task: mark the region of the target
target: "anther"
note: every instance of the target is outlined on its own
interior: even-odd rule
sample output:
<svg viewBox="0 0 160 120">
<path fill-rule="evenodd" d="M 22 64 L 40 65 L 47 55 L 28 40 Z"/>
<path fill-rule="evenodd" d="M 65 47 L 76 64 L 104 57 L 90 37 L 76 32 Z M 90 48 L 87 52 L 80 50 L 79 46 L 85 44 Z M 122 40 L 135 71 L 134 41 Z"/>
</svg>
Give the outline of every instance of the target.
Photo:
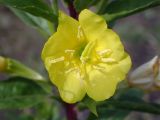
<svg viewBox="0 0 160 120">
<path fill-rule="evenodd" d="M 115 59 L 111 58 L 102 58 L 100 59 L 102 62 L 109 63 L 115 63 L 117 61 Z"/>
<path fill-rule="evenodd" d="M 52 64 L 52 63 L 56 63 L 59 62 L 64 61 L 65 58 L 63 56 L 58 58 L 52 59 L 54 58 L 48 58 L 48 62 Z"/>
<path fill-rule="evenodd" d="M 102 67 L 97 65 L 93 65 L 92 67 L 97 70 L 101 70 L 106 69 Z"/>
<path fill-rule="evenodd" d="M 78 27 L 78 31 L 77 36 L 78 40 L 83 40 L 84 39 L 84 35 L 81 27 L 81 26 Z"/>
<path fill-rule="evenodd" d="M 112 51 L 111 49 L 104 49 L 106 50 L 97 51 L 97 54 L 101 56 L 110 55 Z"/>
</svg>

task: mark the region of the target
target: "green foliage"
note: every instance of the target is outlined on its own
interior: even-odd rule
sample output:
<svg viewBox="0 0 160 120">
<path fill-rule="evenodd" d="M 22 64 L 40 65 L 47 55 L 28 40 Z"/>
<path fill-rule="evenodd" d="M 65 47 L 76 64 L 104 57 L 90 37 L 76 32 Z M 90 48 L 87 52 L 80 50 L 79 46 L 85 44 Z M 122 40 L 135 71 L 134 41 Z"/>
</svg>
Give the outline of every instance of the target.
<svg viewBox="0 0 160 120">
<path fill-rule="evenodd" d="M 35 82 L 31 80 L 25 78 L 17 77 L 13 77 L 15 78 L 11 78 L 7 80 L 5 80 L 0 82 L 0 109 L 22 109 L 26 108 L 31 107 L 39 103 L 44 101 L 46 98 L 47 94 L 45 90 Z"/>
<path fill-rule="evenodd" d="M 141 11 L 146 9 L 160 5 L 160 0 L 116 0 L 112 2 L 103 9 L 103 11 L 101 11 L 101 14 L 105 14 L 103 15 L 105 19 L 109 22 L 123 17 L 128 16 Z"/>
<path fill-rule="evenodd" d="M 115 98 L 110 98 L 110 99 L 105 101 L 98 104 L 97 108 L 98 114 L 98 118 L 92 114 L 91 113 L 88 119 L 89 120 L 124 120 L 125 117 L 129 114 L 131 109 L 127 110 L 125 109 L 121 109 L 117 108 L 113 105 L 116 105 L 111 103 L 114 101 L 119 101 L 119 102 L 124 100 L 133 101 L 131 100 L 141 101 L 141 98 L 143 94 L 142 93 L 142 92 L 136 89 L 129 89 L 127 90 L 126 89 L 119 91 L 118 94 L 116 94 Z M 125 104 L 124 106 L 126 106 Z"/>
<path fill-rule="evenodd" d="M 99 0 L 75 0 L 74 3 L 74 5 L 77 11 L 79 12 L 84 9 L 87 8 L 88 8 L 98 3 L 99 2 L 101 1 Z"/>
<path fill-rule="evenodd" d="M 48 37 L 53 33 L 53 24 L 49 26 L 49 21 L 45 19 L 38 17 L 32 15 L 28 13 L 17 9 L 12 7 L 9 7 L 15 14 L 16 15 L 26 24 L 37 29 L 38 31 L 47 37 Z M 52 26 L 52 29 L 49 28 L 51 28 Z"/>
<path fill-rule="evenodd" d="M 56 15 L 54 14 L 53 13 L 52 9 L 45 3 L 41 0 L 0 0 L 0 4 L 2 4 L 18 9 L 29 13 L 35 16 L 42 17 L 52 22 L 56 21 L 57 19 Z"/>
<path fill-rule="evenodd" d="M 82 103 L 94 114 L 94 115 L 98 117 L 97 108 L 96 108 L 97 106 L 97 102 L 93 100 L 87 96 L 83 99 Z"/>
</svg>

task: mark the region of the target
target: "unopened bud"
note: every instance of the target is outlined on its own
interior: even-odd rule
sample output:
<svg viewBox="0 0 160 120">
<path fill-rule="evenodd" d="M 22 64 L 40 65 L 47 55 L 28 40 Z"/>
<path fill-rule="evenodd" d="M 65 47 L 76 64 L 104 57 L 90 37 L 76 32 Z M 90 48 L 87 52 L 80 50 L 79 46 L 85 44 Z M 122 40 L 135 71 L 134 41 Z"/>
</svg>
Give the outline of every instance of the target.
<svg viewBox="0 0 160 120">
<path fill-rule="evenodd" d="M 5 70 L 7 65 L 6 64 L 6 59 L 4 57 L 0 56 L 0 72 L 6 71 Z"/>
<path fill-rule="evenodd" d="M 129 75 L 129 80 L 128 78 L 129 85 L 133 87 L 137 87 L 143 89 L 147 91 L 153 91 L 158 89 L 159 87 L 160 89 L 160 62 L 159 62 L 160 60 L 158 56 L 155 56 L 154 58 L 147 62 L 148 63 L 143 64 L 136 69 Z"/>
</svg>

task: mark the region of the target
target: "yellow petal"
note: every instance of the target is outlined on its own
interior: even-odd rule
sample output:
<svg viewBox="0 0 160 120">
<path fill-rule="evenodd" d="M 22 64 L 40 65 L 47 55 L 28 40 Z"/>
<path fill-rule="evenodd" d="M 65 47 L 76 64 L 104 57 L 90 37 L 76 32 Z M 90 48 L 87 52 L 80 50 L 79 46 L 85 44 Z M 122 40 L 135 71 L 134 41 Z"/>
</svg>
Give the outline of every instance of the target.
<svg viewBox="0 0 160 120">
<path fill-rule="evenodd" d="M 86 86 L 86 90 L 88 95 L 89 96 L 96 101 L 102 101 L 109 98 L 110 97 L 114 94 L 116 87 L 116 86 L 118 82 L 109 75 L 102 71 L 91 67 L 88 67 L 87 70 L 88 74 L 88 78 Z"/>
<path fill-rule="evenodd" d="M 107 25 L 105 21 L 101 16 L 97 15 L 94 13 L 86 9 L 82 11 L 79 16 L 79 21 L 82 28 L 83 29 L 86 36 L 89 40 L 95 40 L 102 34 L 100 33 L 107 29 Z"/>
<path fill-rule="evenodd" d="M 116 59 L 118 61 L 123 57 L 124 53 L 124 49 L 123 45 L 120 40 L 119 36 L 112 30 L 110 29 L 106 29 L 108 30 L 105 30 L 97 40 L 97 44 L 96 51 L 110 50 L 111 54 L 110 53 L 110 57 Z"/>
<path fill-rule="evenodd" d="M 49 75 L 51 82 L 55 85 L 60 88 L 63 87 L 64 82 L 66 78 L 65 77 L 65 63 L 63 60 L 62 62 L 58 62 L 50 66 L 48 70 Z"/>
<path fill-rule="evenodd" d="M 84 87 L 84 81 L 80 74 L 80 69 L 73 64 L 72 65 L 72 61 L 60 61 L 51 66 L 48 71 L 49 71 L 49 75 L 52 82 L 53 83 L 58 87 L 60 94 L 61 97 L 65 102 L 70 103 L 74 103 L 80 101 L 84 96 L 86 92 L 85 88 Z"/>
<path fill-rule="evenodd" d="M 106 99 L 107 99 L 113 95 L 116 89 L 117 83 L 125 78 L 125 77 L 131 66 L 131 61 L 130 57 L 126 54 L 125 54 L 123 59 L 117 63 L 111 64 L 107 64 L 101 63 L 97 65 L 87 67 L 87 75 L 88 73 L 87 85 L 86 90 L 87 88 L 87 94 L 92 98 L 97 101 L 102 101 Z"/>
<path fill-rule="evenodd" d="M 110 69 L 110 73 L 109 74 L 115 78 L 113 79 L 116 79 L 118 81 L 124 80 L 126 76 L 126 75 L 129 71 L 131 67 L 132 63 L 131 65 L 131 60 L 130 56 L 126 53 L 124 53 L 124 55 L 122 59 L 117 63 L 112 65 L 111 63 L 110 67 L 108 64 L 108 69 Z"/>
<path fill-rule="evenodd" d="M 79 101 L 82 100 L 82 99 L 85 95 L 86 91 L 84 87 L 84 82 L 79 73 L 79 70 L 77 69 L 73 70 L 67 72 L 69 73 L 66 73 L 66 77 L 64 81 L 63 87 L 59 88 L 60 95 L 63 100 L 68 103 L 74 103 Z"/>
<path fill-rule="evenodd" d="M 78 28 L 79 24 L 78 21 L 77 21 L 61 12 L 60 11 L 59 18 L 59 23 L 58 28 L 56 33 L 51 36 L 47 42 L 46 42 L 42 52 L 42 58 L 45 62 L 47 57 L 51 58 L 52 56 L 52 59 L 56 59 L 62 57 L 64 54 L 65 50 L 69 50 L 74 48 L 78 45 L 77 36 L 78 32 Z"/>
</svg>

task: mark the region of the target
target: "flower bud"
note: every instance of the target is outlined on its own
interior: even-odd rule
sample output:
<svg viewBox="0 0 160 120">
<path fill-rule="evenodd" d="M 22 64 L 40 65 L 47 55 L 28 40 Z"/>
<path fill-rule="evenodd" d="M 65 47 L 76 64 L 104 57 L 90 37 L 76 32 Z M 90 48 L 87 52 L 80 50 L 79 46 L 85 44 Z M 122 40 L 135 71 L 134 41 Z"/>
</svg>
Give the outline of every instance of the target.
<svg viewBox="0 0 160 120">
<path fill-rule="evenodd" d="M 0 56 L 0 72 L 3 72 L 6 68 L 6 59 L 4 57 Z"/>
<path fill-rule="evenodd" d="M 155 56 L 155 57 L 146 63 L 143 64 L 137 68 L 132 72 L 131 73 L 129 76 L 129 77 L 128 81 L 130 86 L 137 87 L 147 91 L 154 91 L 158 89 L 159 87 L 160 89 L 160 61 L 158 56 Z"/>
</svg>

